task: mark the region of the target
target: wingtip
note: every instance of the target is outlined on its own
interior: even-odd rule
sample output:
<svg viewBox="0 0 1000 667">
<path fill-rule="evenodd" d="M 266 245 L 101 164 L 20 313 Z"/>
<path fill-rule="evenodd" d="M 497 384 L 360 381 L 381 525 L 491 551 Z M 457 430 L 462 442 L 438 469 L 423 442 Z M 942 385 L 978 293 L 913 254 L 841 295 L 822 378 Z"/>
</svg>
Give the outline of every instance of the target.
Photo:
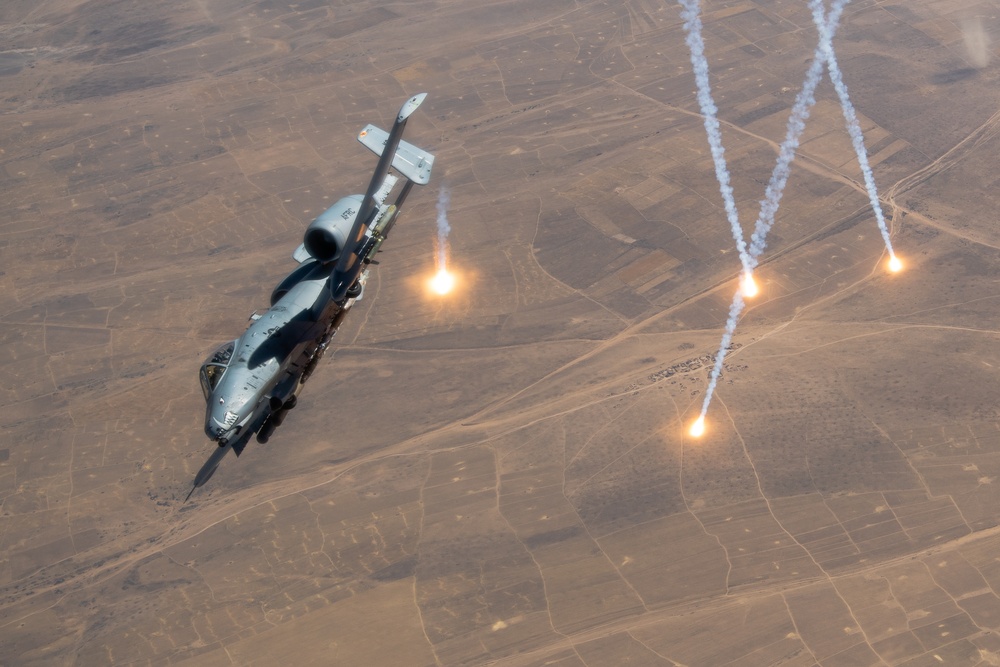
<svg viewBox="0 0 1000 667">
<path fill-rule="evenodd" d="M 395 122 L 400 123 L 404 121 L 417 109 L 427 96 L 427 93 L 420 93 L 413 96 L 406 101 L 401 108 Z"/>
</svg>

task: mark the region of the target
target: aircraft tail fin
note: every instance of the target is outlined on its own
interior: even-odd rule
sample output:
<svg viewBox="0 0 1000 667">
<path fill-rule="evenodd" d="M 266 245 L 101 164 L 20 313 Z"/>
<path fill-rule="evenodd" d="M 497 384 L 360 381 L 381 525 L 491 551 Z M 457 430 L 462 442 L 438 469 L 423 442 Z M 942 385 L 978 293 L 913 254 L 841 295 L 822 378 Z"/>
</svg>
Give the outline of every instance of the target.
<svg viewBox="0 0 1000 667">
<path fill-rule="evenodd" d="M 361 257 L 365 252 L 363 244 L 368 228 L 380 207 L 375 195 L 382 189 L 390 168 L 395 168 L 408 179 L 403 191 L 407 193 L 414 182 L 425 183 L 429 180 L 433 156 L 411 145 L 406 154 L 399 158 L 398 153 L 407 119 L 420 105 L 426 97 L 426 93 L 420 93 L 410 98 L 403 104 L 389 133 L 374 133 L 372 144 L 364 143 L 368 133 L 363 130 L 359 140 L 380 156 L 366 191 L 355 217 L 353 226 L 346 239 L 345 251 L 341 253 L 332 276 L 331 287 L 334 301 L 341 301 L 362 270 Z"/>
</svg>

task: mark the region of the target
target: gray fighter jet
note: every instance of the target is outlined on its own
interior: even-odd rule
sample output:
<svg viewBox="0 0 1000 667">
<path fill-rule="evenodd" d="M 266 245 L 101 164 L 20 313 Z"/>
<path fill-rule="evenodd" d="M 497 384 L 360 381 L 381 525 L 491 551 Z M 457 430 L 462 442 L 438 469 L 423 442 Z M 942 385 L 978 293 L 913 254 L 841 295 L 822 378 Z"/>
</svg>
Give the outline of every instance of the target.
<svg viewBox="0 0 1000 667">
<path fill-rule="evenodd" d="M 389 133 L 369 124 L 359 133 L 359 141 L 380 157 L 365 195 L 347 195 L 316 218 L 305 231 L 303 243 L 292 253 L 299 266 L 277 285 L 270 297 L 271 307 L 262 314 L 253 313 L 244 335 L 217 348 L 200 368 L 200 380 L 207 404 L 205 432 L 219 446 L 195 477 L 193 491 L 208 481 L 230 448 L 239 456 L 255 433 L 258 441 L 265 444 L 296 403 L 299 390 L 315 369 L 335 333 L 354 303 L 362 298 L 371 263 L 398 218 L 402 205 L 414 184 L 425 185 L 429 180 L 435 156 L 401 140 L 406 121 L 427 96 L 420 93 L 404 103 Z M 390 168 L 405 178 L 405 183 L 393 204 L 385 203 L 399 179 Z"/>
</svg>

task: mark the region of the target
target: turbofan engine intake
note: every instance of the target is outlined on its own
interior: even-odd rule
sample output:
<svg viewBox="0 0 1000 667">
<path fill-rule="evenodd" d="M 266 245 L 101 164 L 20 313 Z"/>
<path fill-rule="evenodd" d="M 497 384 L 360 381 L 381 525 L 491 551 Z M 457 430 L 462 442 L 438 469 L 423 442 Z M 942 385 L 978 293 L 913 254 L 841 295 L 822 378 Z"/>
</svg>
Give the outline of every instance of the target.
<svg viewBox="0 0 1000 667">
<path fill-rule="evenodd" d="M 333 262 L 338 259 L 346 244 L 363 198 L 355 194 L 342 199 L 325 211 L 312 222 L 307 229 L 304 236 L 304 246 L 311 256 L 323 263 Z"/>
</svg>

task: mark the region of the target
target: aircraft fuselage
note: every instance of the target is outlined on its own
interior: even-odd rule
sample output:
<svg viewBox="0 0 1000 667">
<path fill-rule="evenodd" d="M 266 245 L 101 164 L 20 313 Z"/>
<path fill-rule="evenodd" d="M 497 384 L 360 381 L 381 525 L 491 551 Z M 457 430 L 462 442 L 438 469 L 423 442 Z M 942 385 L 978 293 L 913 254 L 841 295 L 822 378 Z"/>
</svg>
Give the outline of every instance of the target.
<svg viewBox="0 0 1000 667">
<path fill-rule="evenodd" d="M 333 319 L 341 307 L 332 301 L 329 285 L 330 268 L 316 263 L 314 268 L 295 284 L 267 311 L 252 322 L 245 332 L 236 342 L 227 369 L 207 398 L 206 435 L 222 445 L 246 433 L 252 433 L 268 415 L 286 402 L 295 390 L 308 361 L 327 333 Z"/>
</svg>

